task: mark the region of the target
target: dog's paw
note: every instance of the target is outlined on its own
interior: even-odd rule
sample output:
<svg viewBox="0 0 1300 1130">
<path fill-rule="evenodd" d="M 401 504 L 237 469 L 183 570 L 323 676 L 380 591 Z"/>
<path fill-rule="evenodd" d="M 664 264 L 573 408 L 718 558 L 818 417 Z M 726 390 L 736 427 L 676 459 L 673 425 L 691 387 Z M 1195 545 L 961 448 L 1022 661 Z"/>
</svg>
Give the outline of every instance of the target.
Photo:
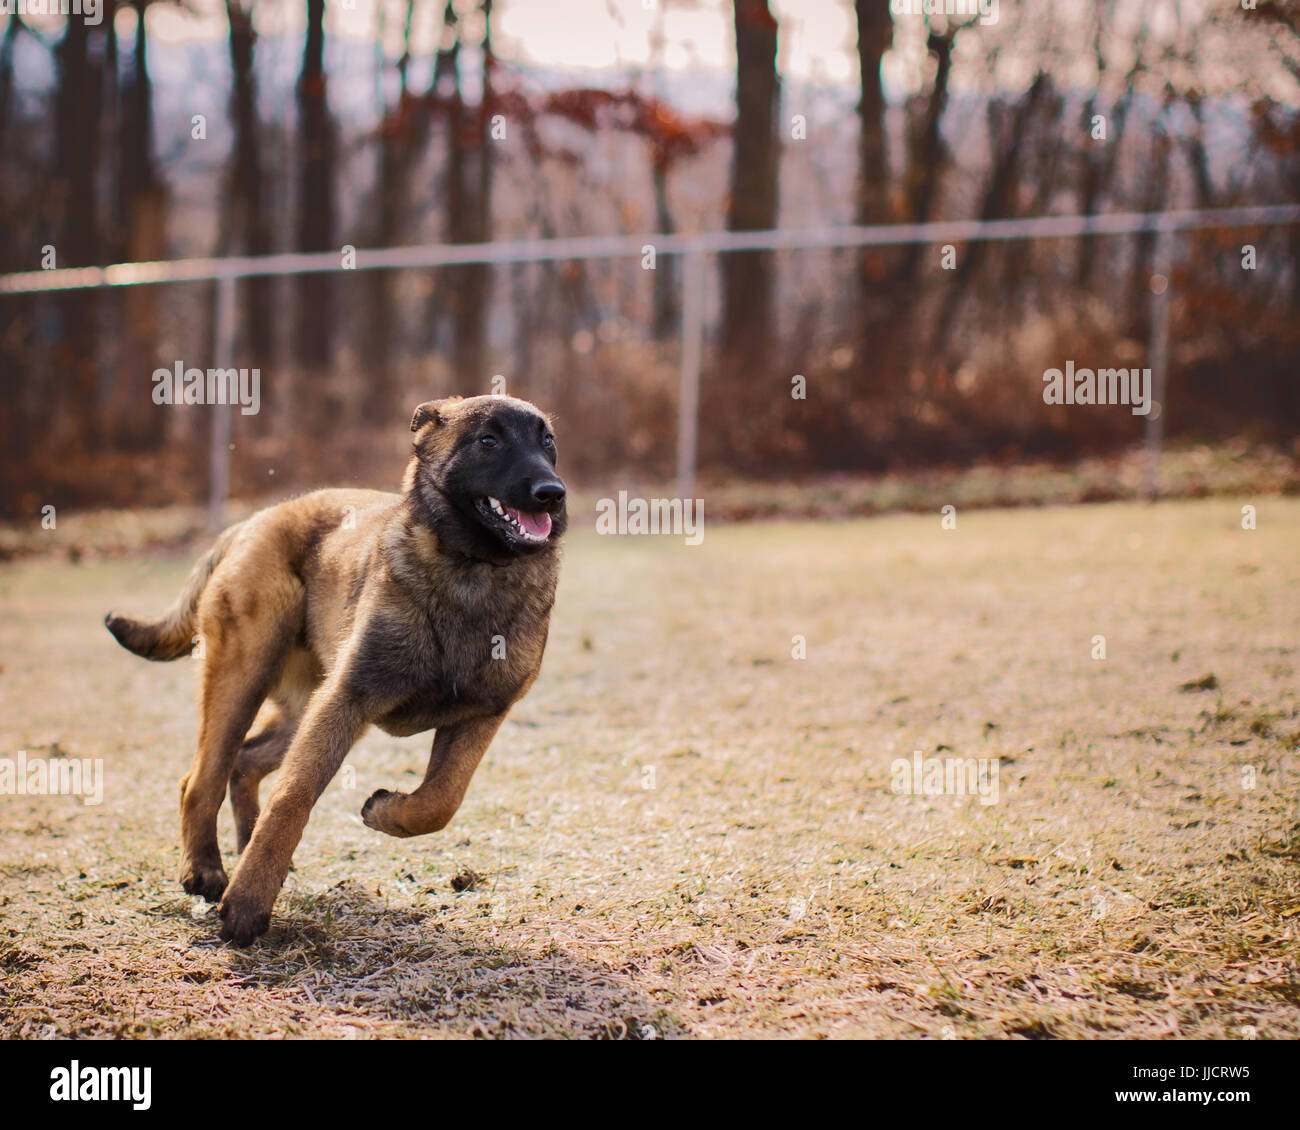
<svg viewBox="0 0 1300 1130">
<path fill-rule="evenodd" d="M 378 817 L 384 801 L 393 794 L 389 790 L 379 789 L 368 798 L 362 807 L 361 814 L 363 822 L 372 829 L 382 831 L 387 831 L 386 827 L 379 821 Z"/>
<path fill-rule="evenodd" d="M 247 902 L 236 898 L 227 897 L 223 899 L 218 909 L 218 913 L 223 923 L 218 933 L 221 940 L 240 946 L 248 946 L 268 930 L 270 922 L 270 912 L 258 909 Z"/>
<path fill-rule="evenodd" d="M 401 821 L 401 804 L 409 799 L 407 794 L 381 789 L 371 795 L 363 806 L 361 814 L 364 823 L 370 828 L 398 838 L 408 838 L 418 833 L 407 828 Z"/>
<path fill-rule="evenodd" d="M 184 889 L 188 894 L 200 896 L 209 902 L 216 902 L 222 898 L 228 884 L 228 878 L 223 868 L 219 863 L 214 866 L 189 862 L 182 865 L 180 880 Z"/>
</svg>

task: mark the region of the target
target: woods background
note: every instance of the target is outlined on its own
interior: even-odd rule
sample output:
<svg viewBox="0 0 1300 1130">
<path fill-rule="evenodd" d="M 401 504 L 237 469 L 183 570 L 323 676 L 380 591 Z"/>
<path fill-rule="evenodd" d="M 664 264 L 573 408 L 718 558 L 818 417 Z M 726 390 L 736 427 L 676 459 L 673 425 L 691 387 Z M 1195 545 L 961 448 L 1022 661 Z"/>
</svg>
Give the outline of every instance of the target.
<svg viewBox="0 0 1300 1130">
<path fill-rule="evenodd" d="M 591 45 L 610 27 L 608 58 L 584 68 L 550 61 L 509 24 L 532 0 L 104 0 L 101 22 L 36 14 L 0 16 L 0 272 L 37 270 L 52 247 L 59 267 L 159 259 L 573 235 L 734 230 L 1286 203 L 1300 199 L 1300 3 L 1092 1 L 1063 6 L 1002 1 L 996 19 L 893 14 L 888 0 L 571 2 L 550 5 L 559 34 Z M 700 449 L 705 476 L 766 478 L 1116 451 L 1138 439 L 1142 422 L 1124 406 L 1072 412 L 1042 404 L 1042 371 L 1056 365 L 1144 365 L 1154 236 L 960 245 L 956 270 L 942 269 L 938 247 L 720 255 L 710 270 Z M 405 449 L 404 423 L 412 403 L 441 394 L 487 392 L 494 374 L 559 417 L 566 470 L 580 478 L 668 476 L 672 466 L 680 333 L 680 263 L 661 255 L 653 272 L 629 260 L 340 273 L 241 281 L 234 363 L 262 370 L 262 411 L 235 417 L 234 492 L 249 496 L 327 482 L 388 482 Z M 7 517 L 53 505 L 153 505 L 203 497 L 211 409 L 153 404 L 154 369 L 212 365 L 213 284 L 184 284 L 0 298 L 0 502 Z M 1300 227 L 1179 235 L 1175 259 L 1166 435 L 1291 443 L 1300 423 Z M 725 41 L 733 70 L 713 66 L 707 46 Z M 840 55 L 800 59 L 829 35 Z M 808 400 L 790 401 L 794 373 L 807 377 Z M 1243 268 L 1244 244 L 1256 247 L 1255 269 Z"/>
</svg>

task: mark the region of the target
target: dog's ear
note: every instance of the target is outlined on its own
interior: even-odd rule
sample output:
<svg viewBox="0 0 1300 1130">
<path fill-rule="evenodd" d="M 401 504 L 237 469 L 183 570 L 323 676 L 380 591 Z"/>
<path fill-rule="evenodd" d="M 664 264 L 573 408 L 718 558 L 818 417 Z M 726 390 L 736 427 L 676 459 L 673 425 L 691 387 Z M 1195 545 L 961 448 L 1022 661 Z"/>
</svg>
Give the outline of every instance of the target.
<svg viewBox="0 0 1300 1130">
<path fill-rule="evenodd" d="M 438 425 L 445 423 L 445 418 L 441 411 L 463 399 L 460 395 L 437 400 L 425 402 L 417 406 L 412 417 L 410 428 L 413 433 L 429 423 L 434 423 Z"/>
</svg>

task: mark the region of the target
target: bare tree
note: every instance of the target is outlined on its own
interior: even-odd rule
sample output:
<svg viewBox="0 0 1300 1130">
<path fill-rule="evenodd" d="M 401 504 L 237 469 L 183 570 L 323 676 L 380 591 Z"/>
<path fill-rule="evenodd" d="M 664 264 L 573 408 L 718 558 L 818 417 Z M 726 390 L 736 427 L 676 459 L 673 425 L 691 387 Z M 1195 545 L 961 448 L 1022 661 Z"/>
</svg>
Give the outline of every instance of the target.
<svg viewBox="0 0 1300 1130">
<path fill-rule="evenodd" d="M 148 0 L 131 0 L 136 16 L 130 76 L 125 86 L 121 117 L 119 183 L 120 217 L 122 225 L 120 255 L 130 261 L 152 261 L 165 257 L 167 191 L 154 149 L 153 86 L 149 69 L 147 18 Z M 140 410 L 144 375 L 153 369 L 153 355 L 158 337 L 159 291 L 153 287 L 128 288 L 121 296 L 124 330 L 118 363 L 110 368 L 111 401 L 105 414 L 114 445 L 127 450 L 144 450 L 159 447 L 164 439 L 165 416 L 157 411 Z"/>
<path fill-rule="evenodd" d="M 270 218 L 267 213 L 262 131 L 257 104 L 257 88 L 254 65 L 257 37 L 253 21 L 255 0 L 225 0 L 229 31 L 228 49 L 232 75 L 230 114 L 235 132 L 226 191 L 227 228 L 232 247 L 247 255 L 265 255 L 272 251 Z M 274 346 L 272 327 L 272 279 L 254 278 L 241 283 L 243 333 L 246 347 L 262 366 L 270 363 Z"/>
<path fill-rule="evenodd" d="M 306 0 L 307 24 L 302 64 L 297 87 L 298 121 L 298 249 L 304 251 L 322 251 L 334 248 L 336 153 L 335 131 L 327 100 L 327 82 L 324 64 L 324 36 L 325 0 Z M 296 356 L 306 368 L 323 374 L 332 362 L 333 320 L 332 281 L 326 272 L 301 276 L 297 282 Z M 331 406 L 329 394 L 314 398 L 328 417 Z"/>
<path fill-rule="evenodd" d="M 1122 92 L 1116 100 L 1106 123 L 1106 137 L 1103 144 L 1093 140 L 1093 124 L 1100 108 L 1099 97 L 1109 68 L 1103 45 L 1104 28 L 1113 16 L 1113 0 L 1106 0 L 1096 6 L 1093 33 L 1093 50 L 1097 73 L 1097 89 L 1090 94 L 1082 110 L 1084 146 L 1080 176 L 1080 212 L 1090 215 L 1097 211 L 1113 181 L 1138 80 L 1144 69 L 1144 55 L 1150 24 L 1144 17 L 1133 45 L 1133 58 L 1125 79 Z M 1091 276 L 1098 243 L 1091 239 L 1080 239 L 1075 275 L 1078 285 L 1086 285 Z"/>
<path fill-rule="evenodd" d="M 905 187 L 910 221 L 920 224 L 932 219 L 937 204 L 941 179 L 947 162 L 941 131 L 942 121 L 947 105 L 954 41 L 962 26 L 950 26 L 940 32 L 930 31 L 927 42 L 928 51 L 936 60 L 934 81 L 920 121 L 909 123 L 907 138 L 907 160 Z M 893 283 L 896 289 L 910 290 L 915 284 L 925 247 L 919 244 L 908 247 Z"/>
<path fill-rule="evenodd" d="M 885 119 L 887 107 L 881 75 L 881 63 L 893 40 L 893 26 L 888 0 L 855 0 L 861 89 L 858 105 L 859 136 L 858 157 L 858 188 L 855 214 L 858 223 L 866 225 L 886 222 L 890 219 Z"/>
<path fill-rule="evenodd" d="M 461 23 L 452 24 L 457 30 L 456 42 L 446 58 L 452 82 L 448 111 L 448 159 L 446 171 L 445 228 L 449 243 L 477 243 L 490 239 L 490 227 L 493 157 L 490 133 L 493 108 L 493 82 L 496 63 L 491 40 L 492 0 L 479 0 L 482 21 L 482 89 L 477 105 L 468 104 L 464 98 L 459 63 Z M 476 264 L 448 269 L 449 291 L 454 330 L 453 365 L 458 378 L 476 389 L 486 382 L 486 309 L 491 276 L 488 266 Z M 449 5 L 449 21 L 455 19 Z"/>
<path fill-rule="evenodd" d="M 1052 82 L 1046 72 L 1040 71 L 1024 96 L 1011 112 L 1009 126 L 991 131 L 992 156 L 991 167 L 979 214 L 983 222 L 1013 217 L 1024 162 L 1031 147 L 1030 126 L 1042 107 L 1051 100 L 1053 92 Z M 942 311 L 937 321 L 937 342 L 940 352 L 950 333 L 957 309 L 989 252 L 989 243 L 975 240 L 967 247 L 945 296 Z M 990 105 L 990 116 L 996 115 L 1000 107 Z"/>
<path fill-rule="evenodd" d="M 19 33 L 25 30 L 25 25 L 19 13 L 15 11 L 8 16 L 3 39 L 0 39 L 0 153 L 4 150 L 5 137 L 10 121 L 14 82 L 14 51 Z"/>
<path fill-rule="evenodd" d="M 859 142 L 855 218 L 858 225 L 884 224 L 890 220 L 889 181 L 887 161 L 886 102 L 881 75 L 882 58 L 893 41 L 893 24 L 888 0 L 854 0 L 858 37 L 857 47 L 860 73 L 860 96 L 858 104 Z M 874 378 L 881 359 L 881 339 L 890 320 L 891 289 L 882 285 L 886 276 L 885 253 L 880 249 L 863 248 L 857 257 L 857 313 L 855 350 L 863 380 Z"/>
<path fill-rule="evenodd" d="M 55 102 L 54 167 L 48 202 L 58 266 L 80 266 L 100 263 L 103 251 L 99 195 L 100 127 L 103 96 L 102 51 L 104 36 L 102 26 L 94 28 L 81 19 L 69 19 L 56 51 L 58 89 Z M 52 433 L 59 440 L 76 435 L 79 443 L 92 451 L 101 447 L 104 431 L 100 414 L 93 408 L 99 404 L 98 373 L 99 344 L 97 331 L 99 294 L 95 291 L 67 293 L 54 301 L 60 324 L 51 372 L 46 372 Z"/>
<path fill-rule="evenodd" d="M 393 246 L 401 237 L 416 135 L 423 142 L 425 130 L 419 120 L 421 113 L 409 90 L 408 79 L 415 0 L 406 0 L 403 28 L 403 49 L 395 65 L 398 81 L 396 104 L 383 107 L 379 129 L 374 242 L 377 247 Z M 398 391 L 393 359 L 394 323 L 393 272 L 380 270 L 371 272 L 367 282 L 368 301 L 366 371 L 369 386 L 363 407 L 364 416 L 374 424 L 390 420 L 397 409 Z"/>
<path fill-rule="evenodd" d="M 727 227 L 734 232 L 775 228 L 778 215 L 778 182 L 780 147 L 777 131 L 780 89 L 776 67 L 778 26 L 766 0 L 735 0 L 734 11 L 737 69 L 736 106 L 730 191 L 727 210 Z M 763 365 L 770 354 L 775 264 L 769 252 L 735 252 L 722 256 L 724 288 L 723 333 L 724 351 L 737 372 L 744 375 Z"/>
</svg>

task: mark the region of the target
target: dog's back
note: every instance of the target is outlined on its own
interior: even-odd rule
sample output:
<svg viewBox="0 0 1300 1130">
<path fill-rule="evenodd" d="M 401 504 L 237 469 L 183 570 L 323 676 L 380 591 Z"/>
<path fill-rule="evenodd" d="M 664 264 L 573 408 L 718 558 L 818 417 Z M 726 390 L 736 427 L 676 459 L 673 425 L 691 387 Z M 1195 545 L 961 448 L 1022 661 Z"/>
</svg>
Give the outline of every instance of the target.
<svg viewBox="0 0 1300 1130">
<path fill-rule="evenodd" d="M 290 588 L 295 580 L 304 588 L 315 581 L 316 599 L 338 611 L 361 570 L 378 528 L 401 502 L 401 495 L 370 490 L 328 488 L 273 505 L 226 529 L 195 565 L 173 606 L 163 616 L 152 620 L 130 618 L 109 612 L 104 625 L 124 648 L 151 661 L 171 661 L 193 652 L 206 621 L 227 629 L 242 610 L 256 609 L 269 578 L 279 575 Z"/>
</svg>

